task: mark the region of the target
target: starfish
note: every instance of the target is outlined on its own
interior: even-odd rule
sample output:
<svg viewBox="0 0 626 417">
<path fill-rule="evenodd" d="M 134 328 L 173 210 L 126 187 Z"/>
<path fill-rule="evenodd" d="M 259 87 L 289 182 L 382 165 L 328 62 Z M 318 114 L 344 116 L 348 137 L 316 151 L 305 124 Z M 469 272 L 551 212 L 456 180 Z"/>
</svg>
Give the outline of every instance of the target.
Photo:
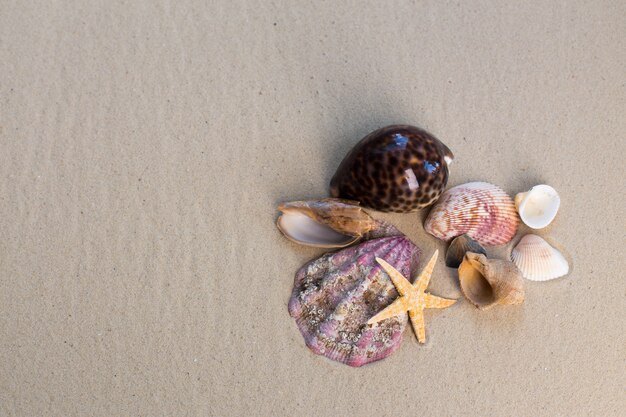
<svg viewBox="0 0 626 417">
<path fill-rule="evenodd" d="M 382 267 L 390 277 L 400 296 L 391 304 L 367 321 L 368 324 L 374 324 L 386 319 L 403 314 L 408 311 L 412 326 L 420 343 L 425 343 L 425 336 L 424 317 L 423 310 L 426 308 L 445 308 L 450 306 L 457 301 L 438 297 L 425 292 L 430 280 L 438 255 L 438 249 L 434 254 L 424 269 L 417 278 L 413 285 L 398 271 L 384 260 L 380 258 L 375 259 Z"/>
</svg>

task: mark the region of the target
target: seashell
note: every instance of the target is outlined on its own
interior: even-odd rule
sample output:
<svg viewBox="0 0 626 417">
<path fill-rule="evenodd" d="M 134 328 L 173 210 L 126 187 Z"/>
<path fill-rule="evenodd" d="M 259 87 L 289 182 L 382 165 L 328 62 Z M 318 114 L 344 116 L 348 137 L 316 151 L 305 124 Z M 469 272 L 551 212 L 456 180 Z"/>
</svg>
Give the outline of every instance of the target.
<svg viewBox="0 0 626 417">
<path fill-rule="evenodd" d="M 524 300 L 523 280 L 519 271 L 511 261 L 492 259 L 488 259 L 485 255 L 468 252 L 465 256 L 458 270 L 460 286 L 465 297 L 479 309 L 484 310 L 496 305 L 521 304 Z"/>
<path fill-rule="evenodd" d="M 541 184 L 533 187 L 528 192 L 518 193 L 515 198 L 515 205 L 522 221 L 528 226 L 534 229 L 540 229 L 549 225 L 555 217 L 558 211 L 560 204 L 560 198 L 556 190 L 549 185 Z"/>
<path fill-rule="evenodd" d="M 563 255 L 539 236 L 532 234 L 526 234 L 519 242 L 515 248 L 511 251 L 511 259 L 521 272 L 524 278 L 534 281 L 545 281 L 561 277 L 565 275 L 569 272 L 569 266 L 567 261 Z"/>
<path fill-rule="evenodd" d="M 344 247 L 356 242 L 365 234 L 377 227 L 377 222 L 360 207 L 357 202 L 337 199 L 321 199 L 323 200 L 300 201 L 290 202 L 281 204 L 278 208 L 283 214 L 277 219 L 277 227 L 287 238 L 299 244 L 316 247 L 333 248 Z"/>
<path fill-rule="evenodd" d="M 403 314 L 373 325 L 367 325 L 368 320 L 395 300 L 398 294 L 390 278 L 376 261 L 376 257 L 380 257 L 396 267 L 403 275 L 410 276 L 416 270 L 420 250 L 404 235 L 370 240 L 334 253 L 326 254 L 302 267 L 295 275 L 294 286 L 289 305 L 289 313 L 293 317 L 308 347 L 315 353 L 336 361 L 357 367 L 387 357 L 399 347 L 408 316 Z"/>
<path fill-rule="evenodd" d="M 405 236 L 395 225 L 382 220 L 375 220 L 376 226 L 368 232 L 362 236 L 362 240 L 367 240 L 379 238 L 383 237 L 398 236 Z"/>
<path fill-rule="evenodd" d="M 486 250 L 476 241 L 466 234 L 464 234 L 453 239 L 446 253 L 446 258 L 445 260 L 446 266 L 453 268 L 458 268 L 467 252 L 472 252 L 486 255 Z"/>
<path fill-rule="evenodd" d="M 502 245 L 508 243 L 516 234 L 519 224 L 519 220 L 513 201 L 504 190 L 497 186 L 486 182 L 472 182 L 453 187 L 442 194 L 439 200 L 433 207 L 425 221 L 424 228 L 427 232 L 442 240 L 447 241 L 459 235 L 466 234 L 483 245 Z"/>
<path fill-rule="evenodd" d="M 386 212 L 409 212 L 428 206 L 436 200 L 445 188 L 448 180 L 448 164 L 453 160 L 453 154 L 442 142 L 424 130 L 408 125 L 392 125 L 377 130 L 364 137 L 344 158 L 330 183 L 330 192 L 333 197 L 339 197 L 360 201 L 364 206 Z"/>
</svg>

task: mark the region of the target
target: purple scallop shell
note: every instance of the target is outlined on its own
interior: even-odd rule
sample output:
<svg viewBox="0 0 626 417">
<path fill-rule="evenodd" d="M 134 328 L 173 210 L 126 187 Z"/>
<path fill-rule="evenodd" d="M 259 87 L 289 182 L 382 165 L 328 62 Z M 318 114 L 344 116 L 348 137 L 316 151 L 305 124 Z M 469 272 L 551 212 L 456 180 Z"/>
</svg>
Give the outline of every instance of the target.
<svg viewBox="0 0 626 417">
<path fill-rule="evenodd" d="M 289 313 L 295 319 L 308 347 L 316 354 L 356 367 L 385 358 L 390 355 L 399 347 L 407 320 L 407 314 L 385 320 L 374 325 L 367 325 L 367 321 L 397 298 L 398 294 L 391 280 L 376 261 L 376 257 L 383 258 L 405 276 L 411 277 L 417 266 L 420 250 L 405 235 L 373 239 L 335 253 L 329 253 L 305 265 L 296 273 L 292 295 L 289 304 Z"/>
</svg>

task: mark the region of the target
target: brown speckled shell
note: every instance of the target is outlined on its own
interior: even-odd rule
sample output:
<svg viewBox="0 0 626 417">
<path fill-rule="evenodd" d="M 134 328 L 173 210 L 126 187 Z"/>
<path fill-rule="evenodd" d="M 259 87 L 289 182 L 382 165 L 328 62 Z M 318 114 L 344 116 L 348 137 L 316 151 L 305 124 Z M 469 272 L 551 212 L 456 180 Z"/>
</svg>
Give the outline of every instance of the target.
<svg viewBox="0 0 626 417">
<path fill-rule="evenodd" d="M 439 140 L 424 130 L 408 125 L 391 125 L 373 132 L 361 140 L 343 160 L 331 181 L 330 190 L 332 196 L 360 201 L 364 206 L 385 212 L 410 212 L 427 206 L 435 202 L 445 188 L 448 180 L 448 168 L 445 158 L 453 159 L 453 153 Z"/>
</svg>

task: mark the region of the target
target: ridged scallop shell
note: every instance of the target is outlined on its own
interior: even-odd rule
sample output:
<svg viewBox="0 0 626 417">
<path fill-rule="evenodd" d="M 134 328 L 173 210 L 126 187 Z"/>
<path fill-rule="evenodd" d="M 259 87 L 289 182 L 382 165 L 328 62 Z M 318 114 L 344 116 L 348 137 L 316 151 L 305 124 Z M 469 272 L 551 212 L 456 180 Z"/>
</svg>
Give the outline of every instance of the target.
<svg viewBox="0 0 626 417">
<path fill-rule="evenodd" d="M 399 347 L 407 320 L 406 314 L 389 319 L 373 325 L 368 325 L 367 321 L 397 298 L 398 294 L 390 278 L 376 261 L 376 257 L 380 257 L 396 267 L 404 276 L 411 277 L 417 266 L 419 250 L 405 235 L 370 240 L 335 253 L 326 254 L 304 266 L 296 273 L 292 295 L 289 304 L 289 313 L 295 319 L 308 347 L 316 354 L 356 367 L 387 357 Z"/>
<path fill-rule="evenodd" d="M 428 132 L 414 126 L 406 125 L 391 125 L 372 132 L 357 143 L 342 161 L 330 183 L 331 196 L 360 201 L 364 206 L 386 212 L 410 212 L 427 206 L 433 203 L 445 189 L 449 175 L 448 165 L 453 159 L 453 155 L 448 147 Z"/>
<path fill-rule="evenodd" d="M 563 255 L 549 244 L 542 238 L 533 234 L 528 234 L 523 237 L 511 253 L 511 259 L 521 272 L 524 278 L 534 281 L 545 281 L 561 277 L 565 275 L 569 272 L 569 264 Z"/>
<path fill-rule="evenodd" d="M 483 245 L 502 245 L 508 243 L 516 234 L 519 224 L 519 218 L 513 201 L 509 195 L 498 186 L 484 182 L 471 182 L 454 187 L 444 192 L 430 212 L 425 222 L 424 227 L 427 232 L 444 241 L 448 241 L 462 234 L 466 234 Z"/>
</svg>

